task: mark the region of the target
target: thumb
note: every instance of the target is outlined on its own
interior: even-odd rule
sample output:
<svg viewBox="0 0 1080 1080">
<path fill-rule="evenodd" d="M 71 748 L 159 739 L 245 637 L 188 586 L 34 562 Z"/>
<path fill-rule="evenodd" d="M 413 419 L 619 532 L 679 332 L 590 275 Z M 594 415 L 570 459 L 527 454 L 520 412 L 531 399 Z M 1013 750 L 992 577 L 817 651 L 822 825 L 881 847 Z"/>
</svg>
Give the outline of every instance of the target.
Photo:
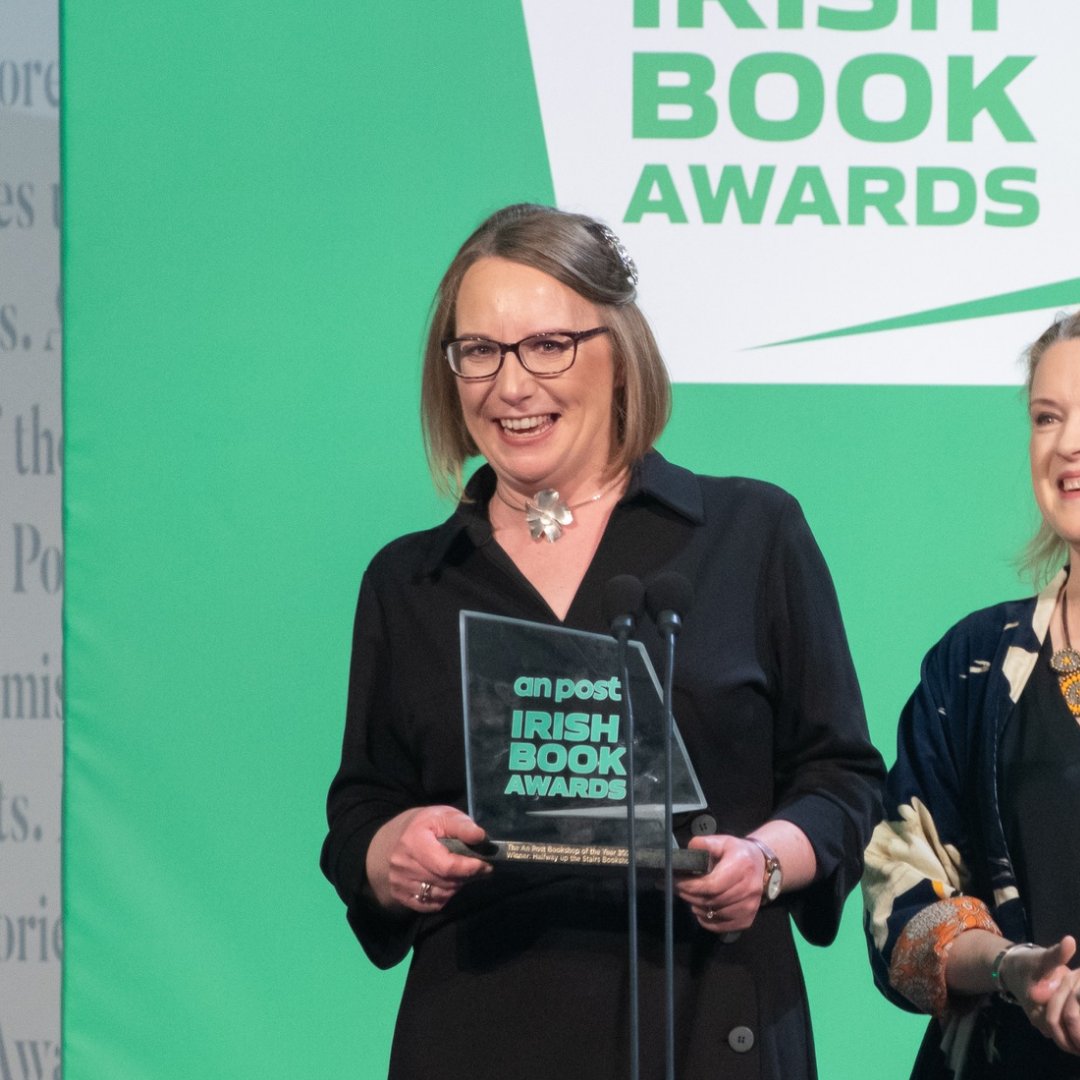
<svg viewBox="0 0 1080 1080">
<path fill-rule="evenodd" d="M 1062 971 L 1076 952 L 1076 940 L 1070 935 L 1066 935 L 1056 944 L 1044 950 L 1030 976 L 1031 982 L 1028 992 L 1030 999 L 1037 1004 L 1046 1004 L 1060 983 Z"/>
<path fill-rule="evenodd" d="M 1060 984 L 1060 974 L 1056 974 L 1056 970 L 1047 973 L 1030 985 L 1027 996 L 1035 1005 L 1046 1005 Z"/>
<path fill-rule="evenodd" d="M 460 811 L 449 808 L 432 821 L 433 830 L 438 837 L 455 837 L 470 843 L 476 843 L 485 838 L 485 831 L 469 817 Z"/>
<path fill-rule="evenodd" d="M 1068 964 L 1072 959 L 1076 953 L 1077 945 L 1076 939 L 1071 935 L 1065 935 L 1055 948 L 1060 949 L 1060 963 L 1064 964 Z"/>
<path fill-rule="evenodd" d="M 1057 943 L 1043 950 L 1039 957 L 1032 975 L 1032 980 L 1041 980 L 1059 967 L 1066 965 L 1076 952 L 1076 940 L 1070 935 L 1066 935 Z"/>
</svg>

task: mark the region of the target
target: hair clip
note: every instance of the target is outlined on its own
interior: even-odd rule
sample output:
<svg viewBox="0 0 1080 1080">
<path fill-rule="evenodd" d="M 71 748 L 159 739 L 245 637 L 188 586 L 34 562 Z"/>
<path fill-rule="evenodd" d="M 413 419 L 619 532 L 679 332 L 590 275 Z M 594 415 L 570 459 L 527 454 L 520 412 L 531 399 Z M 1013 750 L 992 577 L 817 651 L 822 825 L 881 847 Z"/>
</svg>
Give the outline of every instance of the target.
<svg viewBox="0 0 1080 1080">
<path fill-rule="evenodd" d="M 619 261 L 625 273 L 627 282 L 632 287 L 636 288 L 639 278 L 637 267 L 627 250 L 618 237 L 608 226 L 598 223 L 598 228 L 602 237 L 612 249 Z"/>
</svg>

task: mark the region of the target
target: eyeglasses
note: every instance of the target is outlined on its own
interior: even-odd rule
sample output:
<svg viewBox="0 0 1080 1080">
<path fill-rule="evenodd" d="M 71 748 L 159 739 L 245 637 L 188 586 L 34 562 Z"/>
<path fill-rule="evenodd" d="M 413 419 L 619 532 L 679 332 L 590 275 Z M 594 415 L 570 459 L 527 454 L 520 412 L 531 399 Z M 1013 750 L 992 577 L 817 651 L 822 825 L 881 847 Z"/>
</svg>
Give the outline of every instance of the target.
<svg viewBox="0 0 1080 1080">
<path fill-rule="evenodd" d="M 455 375 L 464 380 L 481 380 L 493 378 L 501 368 L 507 353 L 514 353 L 523 367 L 532 374 L 542 377 L 553 376 L 565 372 L 575 363 L 578 343 L 610 331 L 608 327 L 603 326 L 583 331 L 556 331 L 531 335 L 515 343 L 503 343 L 479 337 L 466 337 L 447 340 L 441 343 L 448 362 Z"/>
</svg>

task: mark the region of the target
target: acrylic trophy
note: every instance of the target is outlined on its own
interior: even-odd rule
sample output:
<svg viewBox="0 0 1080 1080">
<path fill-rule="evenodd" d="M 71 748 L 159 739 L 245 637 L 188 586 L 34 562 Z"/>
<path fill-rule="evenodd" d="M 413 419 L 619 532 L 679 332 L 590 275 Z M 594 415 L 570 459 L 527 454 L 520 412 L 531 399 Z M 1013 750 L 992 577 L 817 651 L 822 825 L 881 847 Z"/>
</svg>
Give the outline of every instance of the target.
<svg viewBox="0 0 1080 1080">
<path fill-rule="evenodd" d="M 488 834 L 484 844 L 469 848 L 457 841 L 444 841 L 450 849 L 492 860 L 587 868 L 626 868 L 629 851 L 628 784 L 634 783 L 637 864 L 642 871 L 663 870 L 666 847 L 673 847 L 673 868 L 680 873 L 707 873 L 707 853 L 678 848 L 664 829 L 666 724 L 661 689 L 644 646 L 630 641 L 628 663 L 633 709 L 635 777 L 626 774 L 626 690 L 619 675 L 618 643 L 608 636 L 463 610 L 460 623 L 469 814 Z M 677 728 L 673 730 L 672 804 L 674 813 L 699 810 L 706 804 Z"/>
</svg>

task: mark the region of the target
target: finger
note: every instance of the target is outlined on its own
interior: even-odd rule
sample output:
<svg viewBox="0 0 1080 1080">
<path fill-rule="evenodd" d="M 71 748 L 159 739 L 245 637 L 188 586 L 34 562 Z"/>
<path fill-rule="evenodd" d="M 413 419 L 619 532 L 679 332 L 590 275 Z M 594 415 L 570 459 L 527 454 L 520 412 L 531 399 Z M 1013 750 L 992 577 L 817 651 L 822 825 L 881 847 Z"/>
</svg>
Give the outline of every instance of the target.
<svg viewBox="0 0 1080 1080">
<path fill-rule="evenodd" d="M 447 873 L 447 868 L 434 865 L 439 859 L 438 855 L 431 861 L 395 855 L 390 865 L 390 883 L 392 894 L 397 901 L 417 910 L 428 910 L 431 905 L 431 897 L 436 896 L 441 903 L 445 903 L 471 874 Z M 463 862 L 480 864 L 480 872 L 489 871 L 491 867 L 470 859 Z M 463 857 L 451 857 L 443 852 L 447 860 Z M 423 888 L 425 882 L 429 888 Z"/>
<path fill-rule="evenodd" d="M 430 913 L 441 910 L 458 891 L 456 886 L 447 886 L 428 879 L 403 884 L 399 900 L 406 906 L 419 913 Z"/>
<path fill-rule="evenodd" d="M 1067 975 L 1069 969 L 1059 966 L 1044 974 L 1030 985 L 1028 991 L 1028 997 L 1035 1004 L 1045 1008 L 1060 985 L 1062 976 Z"/>
<path fill-rule="evenodd" d="M 1076 951 L 1076 941 L 1072 936 L 1066 935 L 1060 941 L 1049 947 L 1042 950 L 1035 965 L 1035 969 L 1031 977 L 1033 981 L 1043 979 L 1057 968 L 1066 967 Z"/>
<path fill-rule="evenodd" d="M 1077 944 L 1076 939 L 1071 935 L 1065 935 L 1061 940 L 1056 947 L 1060 950 L 1060 962 L 1066 965 L 1071 961 L 1076 952 Z"/>
<path fill-rule="evenodd" d="M 705 909 L 699 912 L 695 912 L 699 923 L 702 927 L 712 933 L 725 934 L 740 932 L 746 929 L 751 925 L 753 920 L 751 914 L 739 911 L 732 911 L 720 912 L 715 909 Z"/>
<path fill-rule="evenodd" d="M 746 929 L 753 921 L 759 908 L 755 897 L 741 902 L 722 906 L 714 903 L 708 903 L 692 905 L 691 910 L 695 916 L 713 925 L 720 925 L 727 929 Z"/>
<path fill-rule="evenodd" d="M 478 875 L 491 873 L 493 869 L 491 864 L 478 856 L 455 854 L 450 853 L 443 849 L 443 854 L 432 858 L 432 873 L 446 884 L 464 882 Z"/>
<path fill-rule="evenodd" d="M 1060 1019 L 1060 1026 L 1065 1043 L 1063 1048 L 1075 1055 L 1080 1049 L 1080 1003 L 1077 999 L 1077 990 L 1075 985 L 1070 987 L 1070 991 L 1063 1006 Z"/>
<path fill-rule="evenodd" d="M 1067 1050 L 1069 1041 L 1062 1026 L 1063 1011 L 1072 991 L 1069 979 L 1058 979 L 1055 988 L 1044 1008 L 1044 1015 L 1045 1031 L 1060 1049 Z"/>
<path fill-rule="evenodd" d="M 474 822 L 468 815 L 456 810 L 451 810 L 442 813 L 434 819 L 433 824 L 437 836 L 459 838 L 467 843 L 474 844 L 484 839 L 486 835 L 484 829 Z"/>
<path fill-rule="evenodd" d="M 459 839 L 466 843 L 478 843 L 484 839 L 486 833 L 466 815 L 451 808 L 446 810 L 440 809 L 415 821 L 416 832 L 412 833 L 410 828 L 402 838 L 405 854 L 413 860 L 413 869 L 421 870 L 420 877 L 433 875 L 447 882 L 459 882 L 491 870 L 490 865 L 476 856 L 451 853 L 440 841 L 444 838 Z"/>
<path fill-rule="evenodd" d="M 752 861 L 738 855 L 731 855 L 720 860 L 709 874 L 697 877 L 679 879 L 676 887 L 680 895 L 691 901 L 696 898 L 725 899 L 729 900 L 760 889 L 761 877 L 760 869 Z"/>
</svg>

